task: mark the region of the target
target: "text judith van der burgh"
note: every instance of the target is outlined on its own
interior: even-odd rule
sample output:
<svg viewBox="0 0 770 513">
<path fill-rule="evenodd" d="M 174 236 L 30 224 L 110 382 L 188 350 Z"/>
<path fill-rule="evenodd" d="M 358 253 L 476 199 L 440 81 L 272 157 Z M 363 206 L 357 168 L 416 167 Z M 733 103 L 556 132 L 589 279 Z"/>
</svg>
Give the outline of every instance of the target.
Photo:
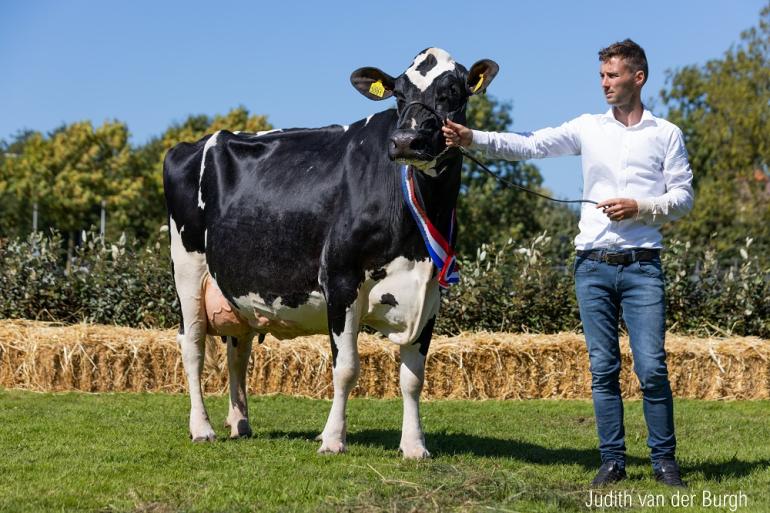
<svg viewBox="0 0 770 513">
<path fill-rule="evenodd" d="M 589 489 L 589 494 L 585 503 L 586 507 L 599 509 L 608 508 L 656 507 L 672 506 L 678 508 L 696 507 L 713 508 L 735 512 L 739 509 L 748 506 L 748 497 L 743 491 L 727 494 L 716 494 L 708 490 L 697 493 L 692 493 L 688 491 L 675 491 L 669 496 L 662 494 L 643 493 L 620 490 L 601 492 Z"/>
</svg>

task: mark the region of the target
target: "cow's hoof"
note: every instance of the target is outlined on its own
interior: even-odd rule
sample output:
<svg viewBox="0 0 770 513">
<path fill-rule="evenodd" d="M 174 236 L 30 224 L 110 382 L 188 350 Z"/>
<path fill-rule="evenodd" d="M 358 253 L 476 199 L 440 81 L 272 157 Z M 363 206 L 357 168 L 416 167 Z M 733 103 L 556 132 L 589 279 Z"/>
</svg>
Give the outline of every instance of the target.
<svg viewBox="0 0 770 513">
<path fill-rule="evenodd" d="M 210 433 L 206 433 L 195 436 L 191 434 L 191 438 L 194 443 L 213 442 L 216 440 L 216 435 L 212 430 Z"/>
<path fill-rule="evenodd" d="M 320 454 L 341 454 L 346 452 L 346 447 L 345 442 L 339 441 L 332 441 L 328 442 L 324 441 L 320 447 L 317 452 Z"/>
<path fill-rule="evenodd" d="M 249 420 L 244 419 L 240 419 L 234 426 L 227 425 L 231 428 L 230 439 L 243 438 L 248 438 L 252 437 L 253 433 L 248 421 Z"/>
<path fill-rule="evenodd" d="M 428 459 L 432 457 L 428 450 L 420 446 L 416 446 L 411 448 L 407 448 L 401 447 L 399 450 L 402 452 L 404 459 Z"/>
<path fill-rule="evenodd" d="M 212 442 L 216 440 L 216 435 L 208 422 L 204 423 L 206 424 L 200 426 L 196 429 L 190 428 L 190 437 L 193 442 Z"/>
</svg>

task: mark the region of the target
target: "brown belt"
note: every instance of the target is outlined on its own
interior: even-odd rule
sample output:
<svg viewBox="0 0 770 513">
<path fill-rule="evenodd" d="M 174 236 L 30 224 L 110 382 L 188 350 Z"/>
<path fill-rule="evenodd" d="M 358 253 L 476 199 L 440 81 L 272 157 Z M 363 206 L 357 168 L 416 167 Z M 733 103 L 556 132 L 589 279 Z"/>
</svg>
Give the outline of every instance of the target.
<svg viewBox="0 0 770 513">
<path fill-rule="evenodd" d="M 614 265 L 628 265 L 637 261 L 647 261 L 659 258 L 660 254 L 660 249 L 629 249 L 617 252 L 604 249 L 596 249 L 594 250 L 577 250 L 577 256 L 581 258 L 586 258 Z"/>
</svg>

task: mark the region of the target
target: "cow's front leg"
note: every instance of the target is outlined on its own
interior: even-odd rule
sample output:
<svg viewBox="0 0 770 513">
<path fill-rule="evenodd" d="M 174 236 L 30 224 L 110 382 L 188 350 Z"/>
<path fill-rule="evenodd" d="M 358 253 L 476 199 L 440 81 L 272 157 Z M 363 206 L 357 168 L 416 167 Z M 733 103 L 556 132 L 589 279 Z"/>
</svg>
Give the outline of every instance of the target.
<svg viewBox="0 0 770 513">
<path fill-rule="evenodd" d="M 342 453 L 346 451 L 346 406 L 349 394 L 357 382 L 360 370 L 360 365 L 357 347 L 357 338 L 359 326 L 359 320 L 356 302 L 341 313 L 332 313 L 333 307 L 329 307 L 329 327 L 331 343 L 333 366 L 333 380 L 334 392 L 332 405 L 326 425 L 320 436 L 322 443 L 318 453 Z"/>
<path fill-rule="evenodd" d="M 419 400 L 424 381 L 425 363 L 435 321 L 435 317 L 428 321 L 417 340 L 411 344 L 400 346 L 400 384 L 403 397 L 403 414 L 402 435 L 400 445 L 400 449 L 406 459 L 418 459 L 429 458 L 430 454 L 425 446 L 425 441 L 420 419 Z"/>
<path fill-rule="evenodd" d="M 231 429 L 230 438 L 250 437 L 252 433 L 248 418 L 248 412 L 246 380 L 253 338 L 249 336 L 241 337 L 226 337 L 227 343 L 227 354 L 229 378 L 229 410 L 225 425 Z"/>
</svg>

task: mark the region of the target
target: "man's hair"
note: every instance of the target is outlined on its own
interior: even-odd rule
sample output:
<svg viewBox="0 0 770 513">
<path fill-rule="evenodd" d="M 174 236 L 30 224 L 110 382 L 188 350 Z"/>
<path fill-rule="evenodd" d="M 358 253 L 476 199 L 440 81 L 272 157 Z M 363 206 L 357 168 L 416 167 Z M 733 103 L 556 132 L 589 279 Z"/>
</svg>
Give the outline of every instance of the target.
<svg viewBox="0 0 770 513">
<path fill-rule="evenodd" d="M 648 65 L 645 51 L 636 43 L 630 39 L 626 39 L 612 44 L 607 47 L 602 49 L 598 53 L 600 62 L 607 62 L 613 57 L 618 57 L 623 59 L 632 72 L 644 71 L 644 82 L 646 83 L 648 76 Z"/>
</svg>

